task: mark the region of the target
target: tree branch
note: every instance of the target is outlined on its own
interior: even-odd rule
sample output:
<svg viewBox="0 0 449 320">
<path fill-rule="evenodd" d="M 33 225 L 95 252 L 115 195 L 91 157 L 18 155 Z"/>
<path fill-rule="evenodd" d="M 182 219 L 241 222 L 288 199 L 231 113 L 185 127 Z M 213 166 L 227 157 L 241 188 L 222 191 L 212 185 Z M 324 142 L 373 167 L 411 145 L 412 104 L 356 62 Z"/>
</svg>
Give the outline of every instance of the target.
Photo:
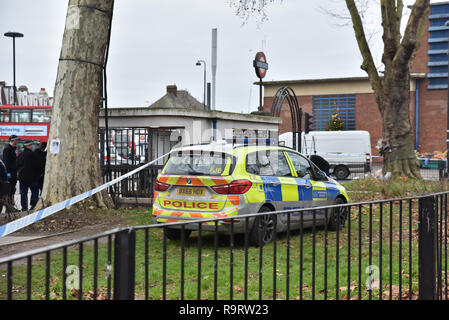
<svg viewBox="0 0 449 320">
<path fill-rule="evenodd" d="M 352 20 L 357 42 L 363 59 L 363 62 L 361 68 L 366 71 L 368 75 L 372 85 L 373 89 L 376 93 L 376 96 L 380 96 L 383 90 L 382 83 L 376 68 L 372 54 L 367 42 L 365 33 L 362 21 L 356 5 L 354 0 L 345 0 L 348 9 Z"/>
<path fill-rule="evenodd" d="M 394 58 L 393 64 L 400 63 L 404 61 L 409 63 L 413 57 L 416 50 L 419 46 L 424 31 L 424 27 L 426 23 L 426 18 L 429 12 L 430 8 L 430 0 L 416 0 L 411 12 L 402 41 Z"/>
<path fill-rule="evenodd" d="M 400 19 L 398 20 L 399 11 L 403 12 L 401 8 L 396 7 L 396 1 L 392 0 L 382 0 L 381 2 L 382 22 L 384 34 L 383 32 L 384 51 L 382 57 L 382 61 L 388 69 L 393 60 L 399 46 L 401 37 L 400 32 Z M 398 1 L 399 7 L 402 4 Z"/>
</svg>

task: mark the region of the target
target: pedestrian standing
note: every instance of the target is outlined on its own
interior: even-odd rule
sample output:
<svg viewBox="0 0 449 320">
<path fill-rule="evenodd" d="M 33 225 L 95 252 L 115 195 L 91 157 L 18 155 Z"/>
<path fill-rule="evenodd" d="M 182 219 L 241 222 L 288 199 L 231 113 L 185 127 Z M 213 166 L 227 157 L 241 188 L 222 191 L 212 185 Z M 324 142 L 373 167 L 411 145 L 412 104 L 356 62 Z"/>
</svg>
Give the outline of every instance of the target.
<svg viewBox="0 0 449 320">
<path fill-rule="evenodd" d="M 6 166 L 7 176 L 10 183 L 10 189 L 8 202 L 7 207 L 7 212 L 12 212 L 17 210 L 14 205 L 15 201 L 14 200 L 14 195 L 16 191 L 17 175 L 17 156 L 16 151 L 18 142 L 21 141 L 19 137 L 15 135 L 11 135 L 8 140 L 8 144 L 4 148 L 2 157 L 4 165 Z"/>
<path fill-rule="evenodd" d="M 10 187 L 10 183 L 8 182 L 7 175 L 6 167 L 3 162 L 4 161 L 0 160 L 0 212 L 1 214 L 3 210 L 3 206 L 6 206 L 7 211 L 8 209 L 7 205 L 9 200 Z"/>
<path fill-rule="evenodd" d="M 46 153 L 47 142 L 42 142 L 40 148 L 38 148 L 34 151 L 37 155 L 40 161 L 39 163 L 40 165 L 39 184 L 39 191 L 40 195 L 42 193 L 44 178 L 45 169 L 46 161 Z"/>
<path fill-rule="evenodd" d="M 40 160 L 37 155 L 32 150 L 34 142 L 30 140 L 26 140 L 23 145 L 24 145 L 24 150 L 19 155 L 17 160 L 17 164 L 18 178 L 20 185 L 21 203 L 22 211 L 28 211 L 28 190 L 31 190 L 30 210 L 33 210 L 38 201 L 39 195 L 39 179 L 41 168 L 40 164 Z"/>
</svg>

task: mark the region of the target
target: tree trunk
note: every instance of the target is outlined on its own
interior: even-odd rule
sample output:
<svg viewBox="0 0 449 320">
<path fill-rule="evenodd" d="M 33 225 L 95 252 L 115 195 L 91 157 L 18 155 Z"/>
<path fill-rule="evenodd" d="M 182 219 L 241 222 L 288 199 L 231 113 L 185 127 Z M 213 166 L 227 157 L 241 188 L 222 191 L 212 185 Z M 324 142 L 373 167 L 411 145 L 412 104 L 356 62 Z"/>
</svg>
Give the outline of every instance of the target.
<svg viewBox="0 0 449 320">
<path fill-rule="evenodd" d="M 70 0 L 67 13 L 66 25 L 62 45 L 54 94 L 54 101 L 51 119 L 49 142 L 49 151 L 53 140 L 59 139 L 60 143 L 59 154 L 47 152 L 47 159 L 41 205 L 48 206 L 57 203 L 94 188 L 103 183 L 99 164 L 98 119 L 100 105 L 102 70 L 106 50 L 114 0 Z M 112 201 L 106 192 L 95 194 L 89 201 L 99 207 L 108 207 L 112 205 Z"/>
<path fill-rule="evenodd" d="M 400 72 L 397 67 L 394 71 L 385 71 L 383 95 L 381 105 L 383 125 L 383 140 L 387 147 L 383 153 L 385 161 L 384 166 L 384 172 L 391 172 L 393 176 L 398 176 L 402 175 L 419 178 L 420 176 L 418 164 L 414 150 L 413 137 L 413 133 L 409 113 L 409 104 L 410 80 L 408 70 L 405 72 Z"/>
</svg>

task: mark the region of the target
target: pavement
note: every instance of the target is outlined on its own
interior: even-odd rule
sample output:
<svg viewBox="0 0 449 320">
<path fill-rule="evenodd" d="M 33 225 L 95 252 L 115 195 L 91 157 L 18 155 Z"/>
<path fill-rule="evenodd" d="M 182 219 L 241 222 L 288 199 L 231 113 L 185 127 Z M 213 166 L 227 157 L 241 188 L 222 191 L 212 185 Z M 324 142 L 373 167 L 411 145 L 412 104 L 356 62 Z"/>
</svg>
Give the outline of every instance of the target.
<svg viewBox="0 0 449 320">
<path fill-rule="evenodd" d="M 10 236 L 0 237 L 0 246 L 3 246 L 17 243 L 35 240 L 47 237 L 49 236 L 47 235 L 24 236 L 14 236 Z M 21 209 L 20 198 L 20 194 L 19 190 L 16 190 L 16 192 L 14 196 L 15 207 L 19 210 Z M 28 199 L 30 199 L 31 195 L 31 193 L 29 190 Z M 3 210 L 0 214 L 4 214 L 4 212 L 6 208 L 1 209 Z"/>
<path fill-rule="evenodd" d="M 14 244 L 19 243 L 36 240 L 39 239 L 47 237 L 45 236 L 6 236 L 0 238 L 0 247 L 2 246 Z"/>
</svg>

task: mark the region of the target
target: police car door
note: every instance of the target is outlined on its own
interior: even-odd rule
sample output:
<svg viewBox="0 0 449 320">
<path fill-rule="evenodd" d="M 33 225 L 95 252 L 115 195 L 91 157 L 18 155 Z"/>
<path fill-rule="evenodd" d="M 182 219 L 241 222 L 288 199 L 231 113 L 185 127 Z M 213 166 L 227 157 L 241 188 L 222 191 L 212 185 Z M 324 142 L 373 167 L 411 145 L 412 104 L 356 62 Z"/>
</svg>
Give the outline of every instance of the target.
<svg viewBox="0 0 449 320">
<path fill-rule="evenodd" d="M 310 163 L 306 158 L 295 152 L 287 152 L 289 158 L 297 174 L 296 181 L 298 185 L 300 197 L 299 203 L 302 208 L 307 208 L 325 205 L 327 200 L 327 193 L 325 183 L 314 180 L 314 172 Z M 304 217 L 304 221 L 308 221 L 311 222 L 313 218 L 313 212 L 305 212 Z M 321 212 L 316 214 L 315 218 L 317 222 L 322 219 Z"/>
</svg>

